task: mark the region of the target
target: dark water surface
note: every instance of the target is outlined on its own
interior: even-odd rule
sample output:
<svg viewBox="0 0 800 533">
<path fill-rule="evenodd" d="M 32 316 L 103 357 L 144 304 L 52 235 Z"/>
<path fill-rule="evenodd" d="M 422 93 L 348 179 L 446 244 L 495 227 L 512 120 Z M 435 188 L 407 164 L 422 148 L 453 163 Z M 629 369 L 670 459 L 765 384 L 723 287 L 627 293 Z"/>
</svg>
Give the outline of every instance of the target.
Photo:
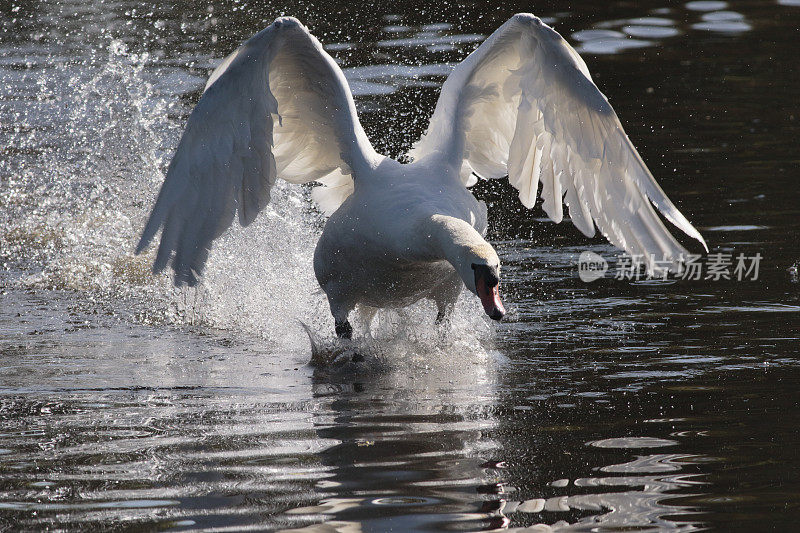
<svg viewBox="0 0 800 533">
<path fill-rule="evenodd" d="M 798 347 L 800 232 L 800 1 L 589 2 L 487 3 L 329 3 L 183 2 L 150 6 L 127 2 L 21 2 L 0 3 L 0 320 L 0 530 L 147 530 L 464 531 L 528 528 L 532 531 L 796 530 L 800 513 L 800 357 Z M 300 17 L 345 68 L 365 127 L 379 152 L 401 155 L 423 131 L 446 72 L 512 14 L 532 10 L 560 31 L 580 52 L 659 182 L 717 253 L 762 257 L 757 280 L 638 281 L 614 279 L 615 250 L 601 239 L 586 240 L 568 223 L 553 225 L 539 208 L 527 213 L 505 182 L 480 183 L 475 193 L 493 204 L 491 236 L 504 262 L 503 283 L 510 315 L 499 325 L 487 324 L 473 299 L 462 300 L 447 340 L 428 324 L 434 311 L 421 305 L 400 316 L 383 315 L 360 349 L 372 355 L 364 364 L 317 370 L 308 366 L 309 342 L 298 320 L 327 343 L 332 325 L 311 273 L 310 256 L 321 222 L 302 189 L 279 188 L 271 208 L 246 232 L 235 230 L 216 247 L 203 288 L 192 292 L 172 289 L 167 278 L 148 275 L 150 257 L 133 257 L 132 248 L 172 152 L 210 68 L 241 41 L 282 13 Z M 578 278 L 577 259 L 587 249 L 612 261 L 608 276 L 589 285 Z"/>
</svg>

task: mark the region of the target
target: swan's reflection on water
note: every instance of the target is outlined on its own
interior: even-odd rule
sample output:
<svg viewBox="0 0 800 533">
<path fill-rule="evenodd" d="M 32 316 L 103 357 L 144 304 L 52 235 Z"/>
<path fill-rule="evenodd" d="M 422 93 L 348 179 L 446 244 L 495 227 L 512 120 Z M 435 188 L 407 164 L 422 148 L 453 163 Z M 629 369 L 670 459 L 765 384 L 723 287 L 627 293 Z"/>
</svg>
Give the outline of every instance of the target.
<svg viewBox="0 0 800 533">
<path fill-rule="evenodd" d="M 740 358 L 677 359 L 668 353 L 624 351 L 584 351 L 566 338 L 549 359 L 546 350 L 508 361 L 477 345 L 429 345 L 405 344 L 406 355 L 386 364 L 314 371 L 286 354 L 274 354 L 254 341 L 118 325 L 74 330 L 66 337 L 52 318 L 52 293 L 47 308 L 36 297 L 12 310 L 26 317 L 17 331 L 25 338 L 0 336 L 4 377 L 0 409 L 5 423 L 1 435 L 0 524 L 24 527 L 49 524 L 65 528 L 110 526 L 124 520 L 139 527 L 185 529 L 240 528 L 333 531 L 489 530 L 503 527 L 574 530 L 686 530 L 701 527 L 739 471 L 759 471 L 780 460 L 763 464 L 742 442 L 766 443 L 796 424 L 796 415 L 785 408 L 779 421 L 769 415 L 757 435 L 747 432 L 765 414 L 796 401 L 796 378 L 789 369 L 770 372 L 746 370 Z M 699 365 L 706 371 L 684 383 L 658 369 Z M 642 339 L 633 333 L 626 340 L 610 336 L 604 342 L 616 346 Z M 776 458 L 792 453 L 789 446 L 769 452 Z M 512 355 L 515 332 L 512 328 L 505 350 Z M 550 300 L 557 318 L 559 300 Z M 86 317 L 73 310 L 74 322 Z"/>
<path fill-rule="evenodd" d="M 496 363 L 487 354 L 457 353 L 425 353 L 425 363 L 396 359 L 390 368 L 384 367 L 377 373 L 364 372 L 363 366 L 357 370 L 319 370 L 315 378 L 314 396 L 328 402 L 330 411 L 316 420 L 317 433 L 322 438 L 339 442 L 318 454 L 320 461 L 329 467 L 330 476 L 315 486 L 320 499 L 313 505 L 289 509 L 287 514 L 311 530 L 368 531 L 448 529 L 454 523 L 462 530 L 493 529 L 503 524 L 503 519 L 481 511 L 486 501 L 496 499 L 503 489 L 501 471 L 492 459 L 497 457 L 499 445 L 491 436 L 497 425 L 494 413 Z M 452 359 L 460 361 L 460 372 L 452 373 Z M 475 513 L 463 513 L 472 507 Z"/>
<path fill-rule="evenodd" d="M 593 376 L 594 368 L 614 369 L 621 362 L 607 352 L 582 357 L 574 367 L 559 359 L 568 352 L 563 346 L 550 361 L 544 354 L 510 361 L 466 334 L 444 342 L 421 332 L 391 333 L 396 340 L 387 362 L 372 354 L 357 364 L 313 370 L 292 355 L 276 353 L 252 339 L 136 327 L 94 317 L 94 326 L 65 333 L 53 314 L 84 325 L 86 317 L 79 310 L 63 311 L 52 293 L 45 299 L 14 293 L 14 306 L 0 324 L 14 323 L 20 336 L 0 337 L 4 377 L 0 410 L 6 423 L 0 439 L 4 469 L 0 491 L 0 514 L 21 527 L 47 524 L 78 528 L 84 525 L 110 526 L 123 519 L 142 527 L 205 529 L 218 527 L 381 531 L 446 530 L 470 531 L 533 526 L 580 529 L 601 524 L 611 528 L 626 525 L 685 529 L 697 522 L 676 499 L 703 495 L 707 487 L 698 484 L 708 458 L 682 443 L 704 427 L 686 427 L 681 419 L 650 416 L 651 407 L 632 404 L 606 370 Z M 672 392 L 654 390 L 656 405 L 669 401 Z M 635 373 L 623 382 L 632 387 L 638 378 Z M 17 313 L 26 318 L 22 324 L 13 321 Z M 560 302 L 550 300 L 556 314 Z"/>
<path fill-rule="evenodd" d="M 536 531 L 633 528 L 689 531 L 698 528 L 697 523 L 680 515 L 694 514 L 695 509 L 669 502 L 676 495 L 703 492 L 697 472 L 683 470 L 707 461 L 700 456 L 684 453 L 645 453 L 679 444 L 676 440 L 651 437 L 607 438 L 584 443 L 588 449 L 612 450 L 614 457 L 624 456 L 624 463 L 595 464 L 575 455 L 581 477 L 542 480 L 540 485 L 527 483 L 522 492 L 515 487 L 511 469 L 530 474 L 538 465 L 521 462 L 523 455 L 545 456 L 566 453 L 562 446 L 529 448 L 544 440 L 537 432 L 535 417 L 530 417 L 527 435 L 504 431 L 505 410 L 498 405 L 497 376 L 463 374 L 460 380 L 441 380 L 433 366 L 428 378 L 414 373 L 402 363 L 372 380 L 367 374 L 317 372 L 314 387 L 315 397 L 325 401 L 330 411 L 314 419 L 319 438 L 339 443 L 318 452 L 319 460 L 328 468 L 328 476 L 314 484 L 317 497 L 312 504 L 286 510 L 286 531 L 412 531 L 435 530 L 460 531 L 531 528 Z M 528 453 L 515 456 L 515 450 L 528 447 Z M 518 499 L 520 492 L 540 496 Z"/>
</svg>

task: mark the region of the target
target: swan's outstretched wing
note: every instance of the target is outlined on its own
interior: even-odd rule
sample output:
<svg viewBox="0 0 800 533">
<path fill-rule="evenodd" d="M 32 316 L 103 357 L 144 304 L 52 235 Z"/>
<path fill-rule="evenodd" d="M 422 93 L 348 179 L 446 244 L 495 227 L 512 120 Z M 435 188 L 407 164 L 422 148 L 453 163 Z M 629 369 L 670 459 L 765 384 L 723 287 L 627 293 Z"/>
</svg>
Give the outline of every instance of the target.
<svg viewBox="0 0 800 533">
<path fill-rule="evenodd" d="M 505 23 L 451 73 L 444 85 L 428 130 L 409 154 L 416 159 L 435 155 L 446 158 L 461 169 L 462 180 L 468 185 L 473 173 L 485 178 L 499 178 L 507 175 L 527 208 L 534 207 L 540 180 L 542 184 L 543 208 L 554 222 L 562 221 L 562 197 L 569 208 L 569 214 L 575 226 L 587 236 L 594 236 L 596 225 L 610 242 L 632 254 L 661 260 L 663 256 L 674 259 L 686 252 L 660 221 L 650 201 L 676 226 L 705 245 L 703 238 L 673 204 L 658 185 L 628 138 L 610 104 L 593 82 L 584 62 L 573 48 L 555 31 L 531 14 L 518 14 Z"/>
<path fill-rule="evenodd" d="M 190 116 L 184 133 L 169 167 L 166 178 L 137 248 L 137 253 L 146 247 L 162 225 L 163 231 L 154 268 L 156 272 L 163 270 L 171 258 L 177 284 L 195 284 L 205 264 L 212 241 L 230 226 L 237 211 L 242 225 L 249 225 L 269 201 L 271 188 L 277 177 L 297 184 L 318 180 L 327 185 L 313 190 L 314 199 L 330 214 L 353 190 L 352 175 L 381 158 L 373 150 L 358 120 L 351 93 L 341 70 L 304 26 L 292 18 L 280 18 L 247 41 L 214 71 L 200 100 Z"/>
</svg>

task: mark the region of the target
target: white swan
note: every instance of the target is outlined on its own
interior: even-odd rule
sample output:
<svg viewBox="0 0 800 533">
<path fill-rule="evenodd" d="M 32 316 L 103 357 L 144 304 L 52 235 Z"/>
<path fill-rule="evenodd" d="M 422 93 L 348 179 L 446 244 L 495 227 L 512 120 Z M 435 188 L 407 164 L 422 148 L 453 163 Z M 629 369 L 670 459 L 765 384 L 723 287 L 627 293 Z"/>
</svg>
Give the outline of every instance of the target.
<svg viewBox="0 0 800 533">
<path fill-rule="evenodd" d="M 360 125 L 349 87 L 340 68 L 298 19 L 283 17 L 248 40 L 215 70 L 188 122 L 136 251 L 141 252 L 163 225 L 154 271 L 159 273 L 171 259 L 177 285 L 195 284 L 204 267 L 212 241 L 230 226 L 237 211 L 241 225 L 248 225 L 267 204 L 276 177 L 294 183 L 321 182 L 311 195 L 329 217 L 313 257 L 316 277 L 327 296 L 338 336 L 349 338 L 353 332 L 347 317 L 355 306 L 400 307 L 428 297 L 438 305 L 438 321 L 446 317 L 464 285 L 479 297 L 488 316 L 499 320 L 505 312 L 499 297 L 500 262 L 495 251 L 483 238 L 487 226 L 486 207 L 467 190 L 477 179 L 508 177 L 526 208 L 534 206 L 540 181 L 545 211 L 555 223 L 563 220 L 562 197 L 574 224 L 589 237 L 597 226 L 610 242 L 632 254 L 677 260 L 685 251 L 657 216 L 651 201 L 673 224 L 705 245 L 702 237 L 664 194 L 625 134 L 613 109 L 592 81 L 585 63 L 560 35 L 533 15 L 519 13 L 506 22 L 448 75 L 427 132 L 410 153 L 414 162 L 405 165 L 376 153 Z"/>
</svg>

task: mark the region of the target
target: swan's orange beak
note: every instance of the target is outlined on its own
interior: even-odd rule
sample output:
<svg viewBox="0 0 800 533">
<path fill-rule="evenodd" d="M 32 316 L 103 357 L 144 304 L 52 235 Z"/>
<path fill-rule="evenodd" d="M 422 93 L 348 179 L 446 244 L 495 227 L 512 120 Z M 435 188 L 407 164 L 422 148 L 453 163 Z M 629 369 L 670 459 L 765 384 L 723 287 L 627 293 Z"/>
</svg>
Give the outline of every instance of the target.
<svg viewBox="0 0 800 533">
<path fill-rule="evenodd" d="M 505 310 L 499 295 L 499 283 L 489 288 L 485 276 L 476 275 L 476 290 L 486 313 L 492 320 L 499 320 L 505 315 Z"/>
</svg>

